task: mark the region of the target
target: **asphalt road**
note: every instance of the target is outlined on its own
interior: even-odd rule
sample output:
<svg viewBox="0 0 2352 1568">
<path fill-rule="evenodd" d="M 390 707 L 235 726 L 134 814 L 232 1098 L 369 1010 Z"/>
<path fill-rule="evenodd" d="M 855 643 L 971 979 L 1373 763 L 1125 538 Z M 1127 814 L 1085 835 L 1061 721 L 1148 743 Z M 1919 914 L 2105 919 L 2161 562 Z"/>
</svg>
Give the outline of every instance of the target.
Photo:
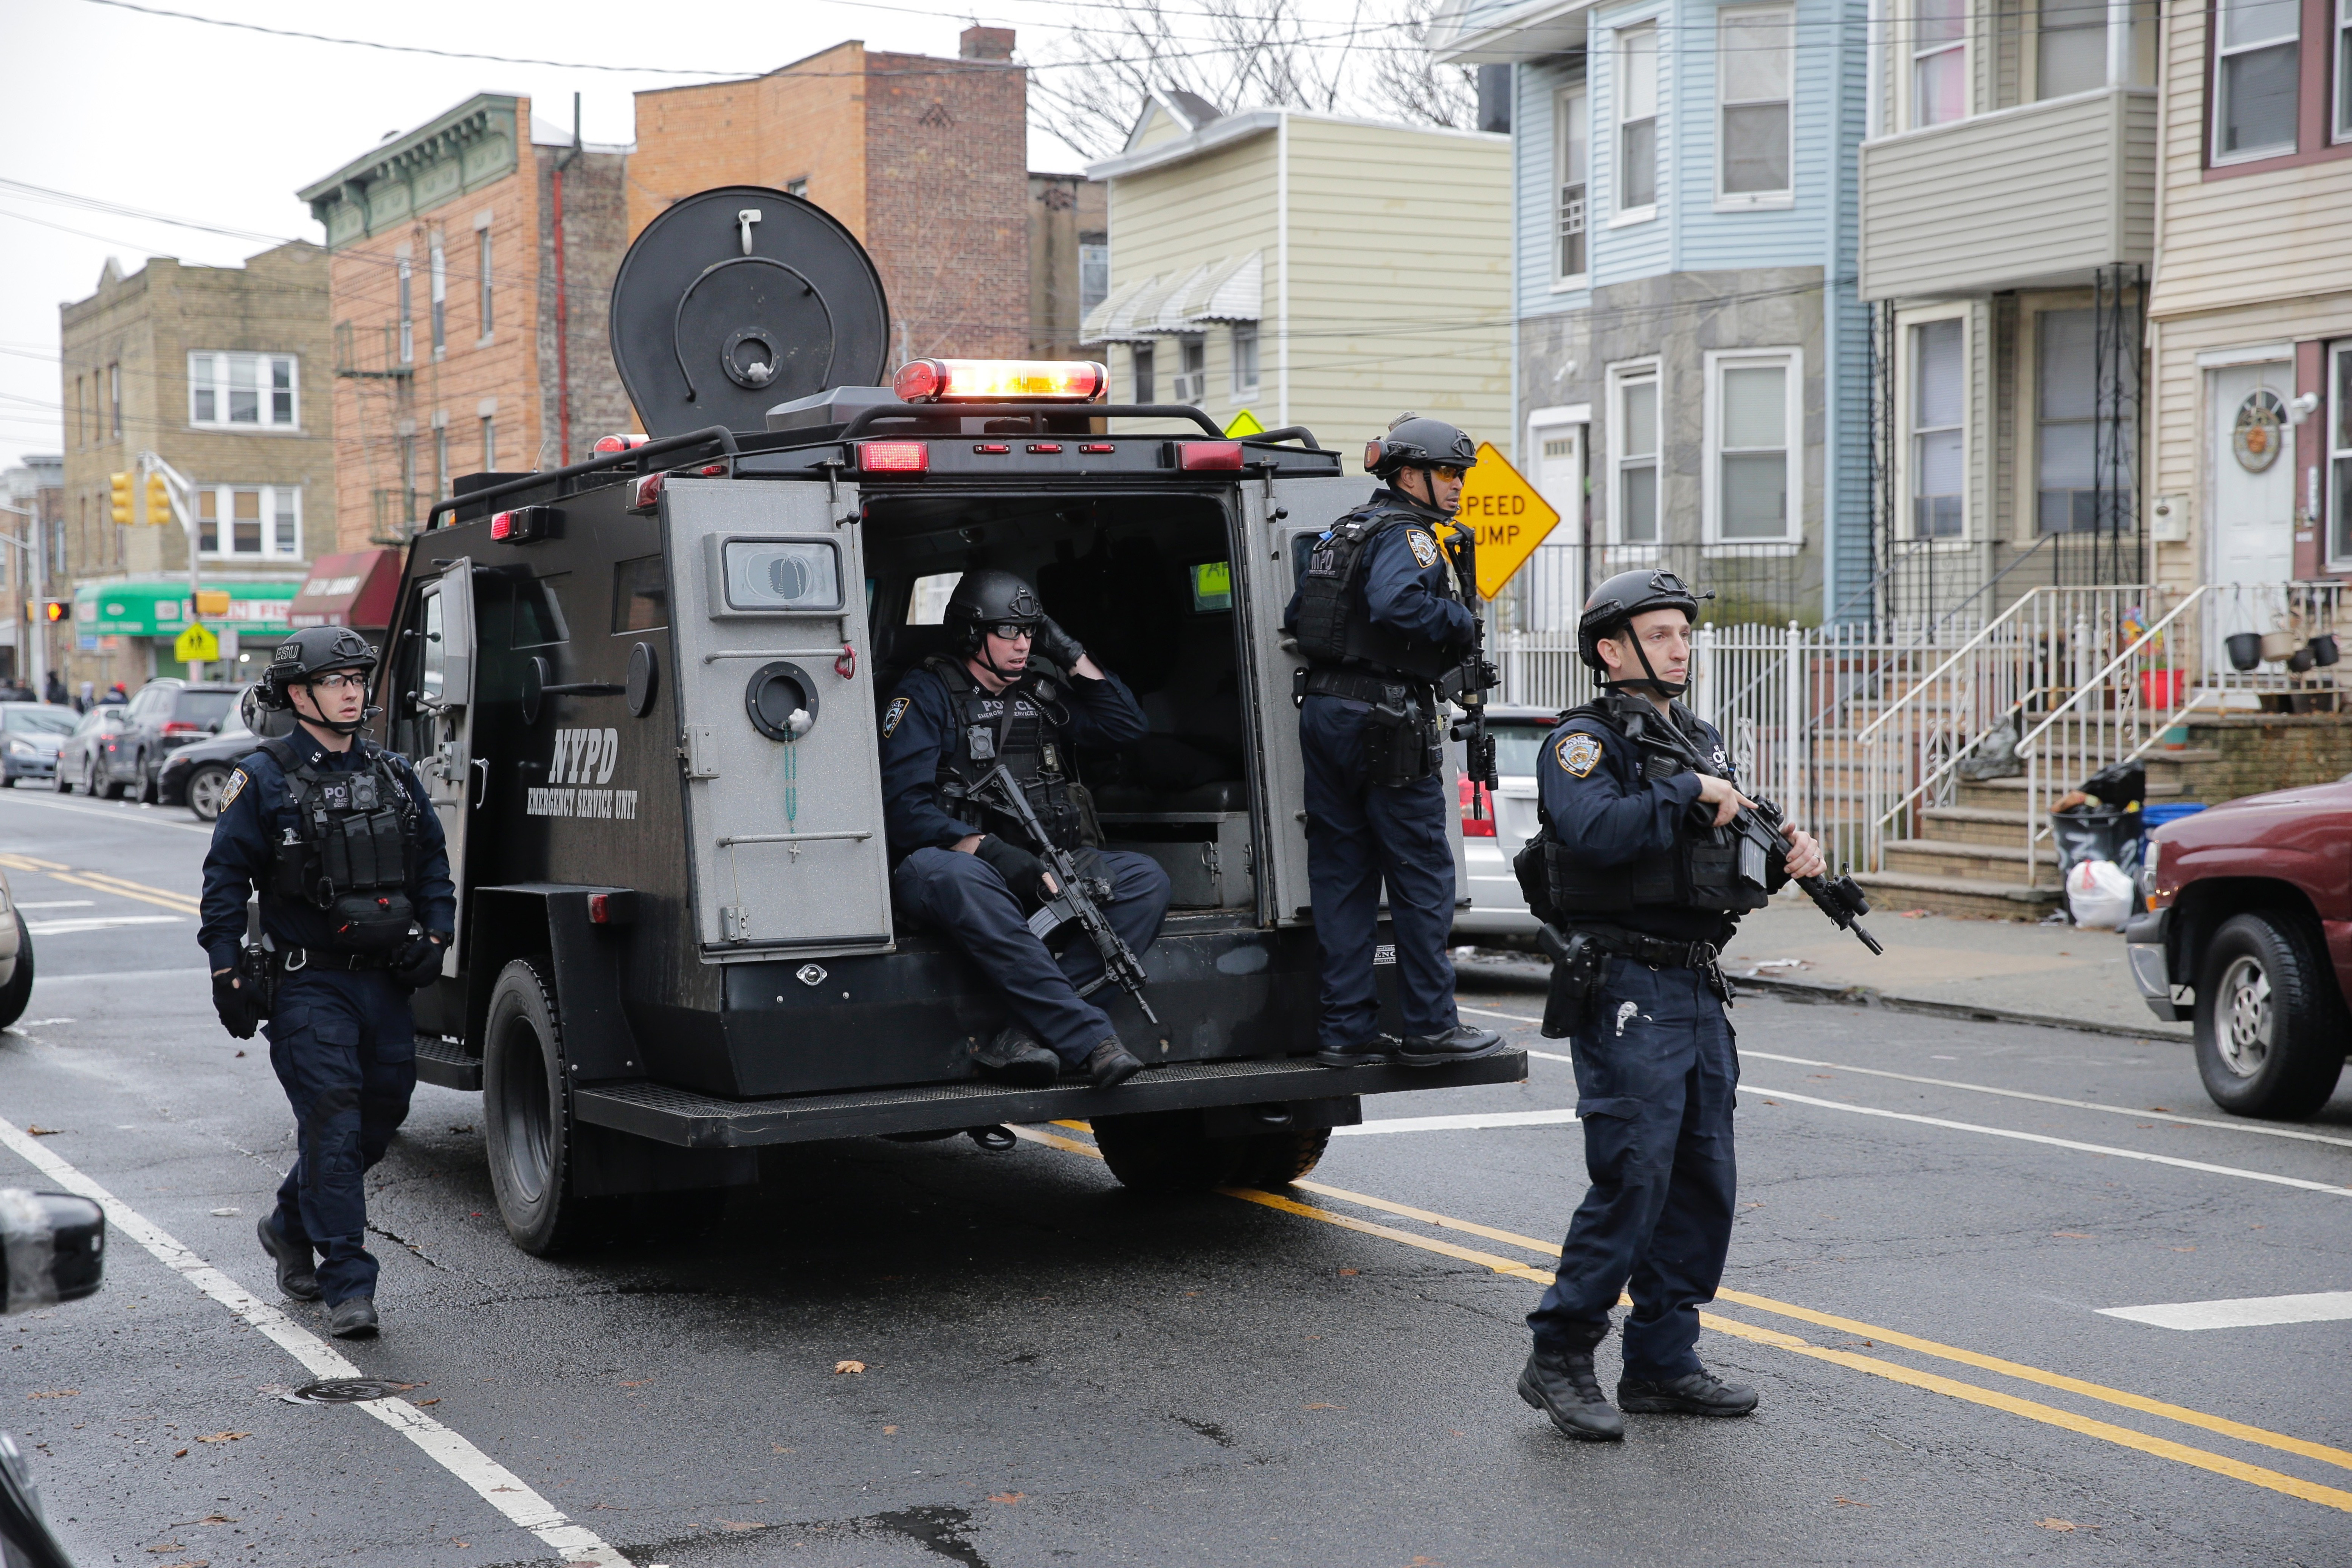
<svg viewBox="0 0 2352 1568">
<path fill-rule="evenodd" d="M 1763 1394 L 1749 1421 L 1636 1417 L 1622 1447 L 1571 1446 L 1514 1395 L 1527 1311 L 1584 1182 L 1575 1123 L 1416 1127 L 1419 1118 L 1565 1112 L 1576 1099 L 1566 1060 L 1538 1058 L 1525 1084 L 1379 1101 L 1298 1190 L 1150 1203 L 1120 1193 L 1076 1127 L 1034 1128 L 1013 1152 L 868 1141 L 780 1152 L 761 1189 L 677 1220 L 667 1239 L 542 1262 L 506 1243 L 484 1172 L 478 1098 L 427 1088 L 372 1186 L 386 1332 L 343 1353 L 420 1411 L 635 1564 L 1550 1564 L 2352 1562 L 2352 1338 L 2344 1321 L 2187 1331 L 2103 1315 L 2099 1309 L 2352 1289 L 2352 1092 L 2290 1137 L 2212 1109 L 2179 1045 L 1755 999 L 1740 1004 L 1742 1206 L 1724 1296 L 1701 1353 Z M 118 1219 L 106 1289 L 88 1301 L 0 1321 L 0 1421 L 26 1447 L 58 1525 L 83 1563 L 416 1565 L 560 1560 L 451 1468 L 363 1408 L 286 1404 L 304 1364 L 127 1236 Z M 65 1162 L 236 1283 L 276 1301 L 252 1229 L 291 1152 L 291 1122 L 258 1040 L 239 1047 L 211 1019 L 192 908 L 205 837 L 184 815 L 17 790 L 0 794 L 0 860 L 35 926 L 40 976 L 26 1019 L 0 1037 L 0 1183 L 40 1184 L 21 1146 Z M 1463 999 L 1537 1047 L 1534 997 L 1496 991 Z"/>
</svg>

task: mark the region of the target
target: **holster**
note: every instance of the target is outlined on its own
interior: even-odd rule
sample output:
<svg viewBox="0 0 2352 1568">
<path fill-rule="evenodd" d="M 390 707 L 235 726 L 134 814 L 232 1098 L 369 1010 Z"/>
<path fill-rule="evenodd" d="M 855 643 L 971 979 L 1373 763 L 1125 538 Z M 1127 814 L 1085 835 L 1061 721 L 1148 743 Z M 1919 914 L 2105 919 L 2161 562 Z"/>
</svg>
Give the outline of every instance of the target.
<svg viewBox="0 0 2352 1568">
<path fill-rule="evenodd" d="M 1425 716 L 1408 688 L 1393 685 L 1386 689 L 1383 700 L 1370 706 L 1366 731 L 1367 764 L 1370 784 L 1385 787 L 1399 787 L 1433 775 L 1441 765 L 1442 754 L 1433 712 Z"/>
<path fill-rule="evenodd" d="M 1590 934 L 1579 931 L 1565 935 L 1548 923 L 1539 926 L 1538 940 L 1542 951 L 1554 962 L 1540 1033 L 1549 1039 L 1566 1038 L 1580 1031 L 1589 1020 L 1594 998 L 1605 981 L 1610 955 Z"/>
<path fill-rule="evenodd" d="M 267 1020 L 274 1015 L 278 975 L 273 954 L 257 942 L 241 949 L 238 967 L 240 986 L 250 995 L 255 1018 Z"/>
</svg>

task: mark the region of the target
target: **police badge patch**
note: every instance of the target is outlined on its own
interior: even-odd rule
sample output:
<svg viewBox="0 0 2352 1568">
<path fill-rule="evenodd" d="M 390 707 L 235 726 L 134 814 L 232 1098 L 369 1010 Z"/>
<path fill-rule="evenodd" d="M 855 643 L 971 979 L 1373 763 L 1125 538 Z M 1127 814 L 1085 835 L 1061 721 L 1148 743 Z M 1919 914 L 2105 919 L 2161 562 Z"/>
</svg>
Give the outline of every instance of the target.
<svg viewBox="0 0 2352 1568">
<path fill-rule="evenodd" d="M 220 808 L 225 811 L 237 797 L 245 784 L 247 777 L 240 767 L 233 770 L 221 798 Z"/>
<path fill-rule="evenodd" d="M 900 697 L 891 700 L 886 712 L 881 731 L 885 739 L 891 737 L 897 726 L 910 705 L 910 699 Z"/>
<path fill-rule="evenodd" d="M 1407 541 L 1417 563 L 1424 569 L 1433 566 L 1438 559 L 1439 548 L 1433 535 L 1421 530 L 1409 528 L 1406 532 Z"/>
<path fill-rule="evenodd" d="M 1559 744 L 1557 754 L 1560 766 L 1574 777 L 1582 778 L 1589 775 L 1601 758 L 1602 747 L 1600 740 L 1589 734 L 1579 732 L 1568 735 Z"/>
</svg>

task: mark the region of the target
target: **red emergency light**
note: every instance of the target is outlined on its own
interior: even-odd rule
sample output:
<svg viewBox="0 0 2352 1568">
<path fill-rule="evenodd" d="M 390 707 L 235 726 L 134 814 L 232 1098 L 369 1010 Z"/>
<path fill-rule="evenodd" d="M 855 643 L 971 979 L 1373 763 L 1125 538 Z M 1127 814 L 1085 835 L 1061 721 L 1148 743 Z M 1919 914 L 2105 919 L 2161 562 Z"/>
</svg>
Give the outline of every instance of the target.
<svg viewBox="0 0 2352 1568">
<path fill-rule="evenodd" d="M 1243 449 L 1240 441 L 1192 441 L 1177 443 L 1179 458 L 1178 467 L 1184 471 L 1239 470 L 1243 466 Z"/>
<path fill-rule="evenodd" d="M 666 475 L 660 471 L 641 476 L 633 482 L 630 501 L 625 510 L 637 515 L 650 515 L 657 510 Z"/>
<path fill-rule="evenodd" d="M 515 544 L 521 544 L 554 537 L 559 515 L 555 508 L 543 505 L 531 505 L 494 513 L 490 521 L 490 534 L 492 540 Z"/>
<path fill-rule="evenodd" d="M 871 441 L 858 443 L 858 467 L 862 472 L 897 473 L 920 473 L 929 471 L 929 451 L 928 443 L 918 441 Z"/>
<path fill-rule="evenodd" d="M 594 444 L 593 450 L 598 456 L 630 450 L 646 443 L 650 438 L 647 435 L 640 433 L 619 433 L 600 437 Z"/>
<path fill-rule="evenodd" d="M 929 359 L 908 362 L 894 377 L 894 393 L 906 403 L 1018 400 L 1022 401 L 1097 402 L 1106 399 L 1108 388 L 1108 366 L 1095 362 L 1070 362 Z"/>
</svg>

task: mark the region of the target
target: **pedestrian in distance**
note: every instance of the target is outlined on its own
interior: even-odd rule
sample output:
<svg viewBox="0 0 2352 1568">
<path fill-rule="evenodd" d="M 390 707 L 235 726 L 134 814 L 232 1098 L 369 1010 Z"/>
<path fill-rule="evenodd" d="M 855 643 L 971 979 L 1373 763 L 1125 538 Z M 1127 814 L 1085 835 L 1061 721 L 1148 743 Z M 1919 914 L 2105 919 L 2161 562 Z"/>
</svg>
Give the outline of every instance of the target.
<svg viewBox="0 0 2352 1568">
<path fill-rule="evenodd" d="M 121 681 L 116 681 L 110 686 L 105 700 L 109 704 L 121 704 L 129 701 L 129 693 Z"/>
<path fill-rule="evenodd" d="M 1460 1022 L 1449 948 L 1455 901 L 1455 866 L 1448 828 L 1441 730 L 1444 697 L 1482 685 L 1475 673 L 1476 621 L 1437 531 L 1452 520 L 1476 449 L 1469 436 L 1443 421 L 1404 415 L 1368 447 L 1366 468 L 1384 482 L 1363 505 L 1337 521 L 1318 542 L 1282 624 L 1308 662 L 1294 695 L 1298 708 L 1311 904 L 1321 963 L 1318 1060 L 1335 1068 L 1393 1060 L 1423 1067 L 1477 1059 L 1503 1049 L 1500 1034 Z M 1402 1038 L 1380 1031 L 1374 984 L 1376 920 L 1383 884 L 1389 896 Z"/>
<path fill-rule="evenodd" d="M 59 672 L 53 669 L 47 674 L 43 700 L 53 705 L 66 705 L 68 701 L 68 689 Z"/>
<path fill-rule="evenodd" d="M 1557 1277 L 1528 1321 L 1535 1342 L 1517 1391 L 1572 1438 L 1622 1440 L 1624 1413 L 1744 1416 L 1757 1406 L 1757 1392 L 1711 1374 L 1696 1357 L 1700 1307 L 1714 1299 L 1728 1249 L 1736 1192 L 1733 1113 L 1738 1066 L 1718 955 L 1742 911 L 1759 908 L 1783 881 L 1823 872 L 1819 845 L 1791 826 L 1783 849 L 1769 855 L 1727 826 L 1746 807 L 1719 733 L 1676 700 L 1687 689 L 1697 597 L 1671 572 L 1629 572 L 1606 580 L 1590 596 L 1579 622 L 1580 656 L 1600 678 L 1601 699 L 1566 712 L 1538 755 L 1539 829 L 1517 864 L 1556 965 L 1544 1033 L 1570 1039 L 1590 1186 L 1570 1225 Z M 1623 1328 L 1623 1373 L 1613 1407 L 1601 1390 L 1593 1357 L 1627 1289 L 1634 1304 Z"/>
<path fill-rule="evenodd" d="M 373 1336 L 378 1262 L 365 1247 L 364 1172 L 379 1162 L 406 1113 L 416 1079 L 411 994 L 438 979 L 454 928 L 455 904 L 443 827 L 407 760 L 357 734 L 368 717 L 365 689 L 377 655 L 350 628 L 304 628 L 278 647 L 258 686 L 266 707 L 292 710 L 298 721 L 290 735 L 264 741 L 229 775 L 205 863 L 199 941 L 209 957 L 215 1008 L 226 1029 L 240 1039 L 268 1026 L 272 1063 L 298 1121 L 298 1155 L 257 1230 L 285 1295 L 324 1303 L 329 1331 L 341 1338 Z M 257 889 L 263 948 L 245 950 L 247 896 Z"/>
<path fill-rule="evenodd" d="M 1072 853 L 1097 890 L 1094 900 L 1129 949 L 1139 955 L 1156 938 L 1171 898 L 1171 882 L 1159 863 L 1139 852 L 1102 850 L 1070 747 L 1122 748 L 1144 738 L 1149 722 L 1130 691 L 1049 616 L 1031 584 L 1010 572 L 979 569 L 961 575 L 943 616 L 952 655 L 931 657 L 900 679 L 882 718 L 880 755 L 894 901 L 898 911 L 946 934 L 977 964 L 1001 994 L 1013 1021 L 973 1052 L 976 1069 L 1000 1082 L 1045 1088 L 1066 1074 L 1114 1089 L 1142 1068 L 1100 1007 L 1082 993 L 1104 976 L 1103 957 L 1090 940 L 1071 940 L 1058 961 L 1027 922 L 1059 889 L 1028 826 L 982 783 L 1001 765 L 1013 777 L 1055 847 Z"/>
</svg>

